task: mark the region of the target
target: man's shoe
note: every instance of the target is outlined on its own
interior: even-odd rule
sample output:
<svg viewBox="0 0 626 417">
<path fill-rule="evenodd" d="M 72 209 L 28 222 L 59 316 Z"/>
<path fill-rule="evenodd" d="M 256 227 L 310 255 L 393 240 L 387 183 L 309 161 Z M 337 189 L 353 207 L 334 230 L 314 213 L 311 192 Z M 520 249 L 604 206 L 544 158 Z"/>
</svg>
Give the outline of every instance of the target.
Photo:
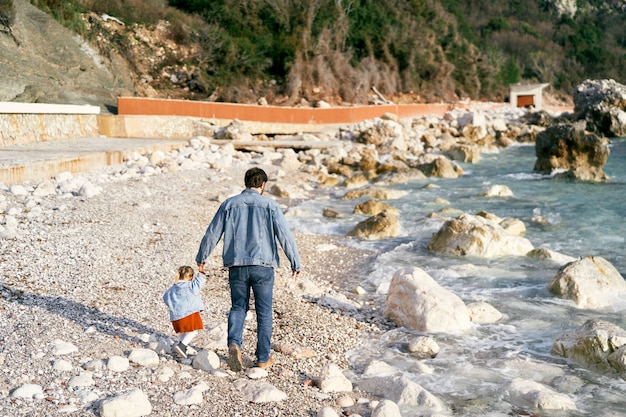
<svg viewBox="0 0 626 417">
<path fill-rule="evenodd" d="M 271 356 L 266 362 L 258 362 L 257 361 L 256 366 L 262 369 L 266 369 L 270 367 L 274 364 L 274 360 Z"/>
<path fill-rule="evenodd" d="M 181 342 L 180 342 L 173 348 L 177 355 L 182 359 L 186 359 L 187 357 L 187 347 Z"/>
<path fill-rule="evenodd" d="M 229 347 L 229 352 L 228 365 L 230 370 L 234 372 L 239 372 L 242 370 L 243 364 L 242 354 L 239 346 L 233 343 Z"/>
</svg>

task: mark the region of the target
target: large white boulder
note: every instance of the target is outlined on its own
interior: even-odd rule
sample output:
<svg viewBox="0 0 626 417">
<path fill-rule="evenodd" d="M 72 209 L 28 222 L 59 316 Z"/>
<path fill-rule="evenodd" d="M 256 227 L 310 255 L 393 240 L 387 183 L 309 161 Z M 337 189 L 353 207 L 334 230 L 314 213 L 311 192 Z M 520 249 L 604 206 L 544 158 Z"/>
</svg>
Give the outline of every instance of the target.
<svg viewBox="0 0 626 417">
<path fill-rule="evenodd" d="M 423 331 L 455 332 L 465 330 L 470 327 L 470 313 L 462 300 L 456 295 L 440 286 L 436 281 L 420 268 L 415 267 L 399 269 L 393 276 L 384 306 L 383 315 L 398 325 L 411 329 Z"/>
<path fill-rule="evenodd" d="M 588 256 L 581 259 L 568 263 L 561 267 L 550 283 L 548 289 L 562 299 L 572 300 L 579 308 L 604 308 L 621 303 L 626 293 L 626 282 L 616 268 L 604 258 L 597 256 Z"/>
<path fill-rule="evenodd" d="M 468 214 L 463 214 L 456 218 L 446 221 L 439 231 L 432 236 L 428 244 L 428 249 L 437 252 L 448 255 L 477 256 L 486 258 L 511 255 L 524 256 L 534 248 L 531 242 L 525 238 L 508 234 L 500 224 L 483 216 L 475 216 Z"/>
</svg>

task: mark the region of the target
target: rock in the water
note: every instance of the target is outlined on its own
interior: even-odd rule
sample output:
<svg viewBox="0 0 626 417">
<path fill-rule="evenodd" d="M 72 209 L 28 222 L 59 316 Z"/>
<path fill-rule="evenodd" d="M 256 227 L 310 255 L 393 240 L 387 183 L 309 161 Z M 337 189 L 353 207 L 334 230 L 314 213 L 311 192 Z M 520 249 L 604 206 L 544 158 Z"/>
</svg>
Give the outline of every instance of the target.
<svg viewBox="0 0 626 417">
<path fill-rule="evenodd" d="M 563 176 L 583 180 L 598 181 L 607 179 L 607 175 L 602 170 L 609 157 L 608 141 L 594 133 L 585 132 L 583 123 L 575 124 L 558 124 L 548 128 L 537 136 L 535 147 L 537 159 L 533 170 L 545 174 L 551 174 L 555 173 L 559 176 Z"/>
</svg>

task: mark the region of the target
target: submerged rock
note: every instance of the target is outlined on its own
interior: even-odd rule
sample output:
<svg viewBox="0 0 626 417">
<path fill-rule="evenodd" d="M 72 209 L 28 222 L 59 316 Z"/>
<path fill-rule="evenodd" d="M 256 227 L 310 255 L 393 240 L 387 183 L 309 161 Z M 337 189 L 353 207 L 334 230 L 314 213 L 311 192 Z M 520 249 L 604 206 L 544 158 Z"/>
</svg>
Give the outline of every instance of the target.
<svg viewBox="0 0 626 417">
<path fill-rule="evenodd" d="M 530 406 L 537 409 L 550 410 L 577 410 L 575 402 L 569 396 L 557 392 L 535 381 L 517 378 L 507 384 L 506 391 L 510 400 L 517 405 L 522 406 Z"/>
<path fill-rule="evenodd" d="M 552 347 L 553 354 L 572 359 L 581 364 L 600 371 L 609 371 L 624 372 L 626 341 L 626 331 L 620 327 L 607 321 L 590 319 L 578 328 L 557 338 Z"/>
</svg>

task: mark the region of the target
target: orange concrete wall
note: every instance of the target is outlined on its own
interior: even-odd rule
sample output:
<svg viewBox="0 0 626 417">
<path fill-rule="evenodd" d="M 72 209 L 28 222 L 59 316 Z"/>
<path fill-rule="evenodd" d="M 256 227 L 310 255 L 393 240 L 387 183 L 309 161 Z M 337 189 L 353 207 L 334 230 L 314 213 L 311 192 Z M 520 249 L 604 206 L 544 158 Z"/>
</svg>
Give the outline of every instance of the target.
<svg viewBox="0 0 626 417">
<path fill-rule="evenodd" d="M 401 118 L 409 118 L 427 115 L 443 115 L 453 107 L 448 104 L 413 104 L 320 108 L 302 108 L 252 105 L 178 100 L 171 100 L 129 97 L 119 97 L 118 102 L 118 115 L 166 115 L 187 116 L 205 118 L 251 121 L 270 123 L 313 124 L 349 124 L 379 117 L 386 113 L 392 113 Z"/>
<path fill-rule="evenodd" d="M 486 103 L 474 102 L 450 104 L 401 104 L 322 108 L 305 108 L 251 105 L 243 104 L 157 99 L 130 97 L 118 97 L 118 115 L 149 115 L 172 116 L 185 116 L 223 120 L 229 120 L 238 119 L 242 121 L 265 123 L 301 125 L 338 125 L 354 123 L 379 117 L 386 113 L 392 113 L 402 119 L 406 119 L 423 116 L 442 116 L 447 112 L 455 108 L 471 110 L 476 109 L 486 110 L 509 106 L 509 103 Z M 547 110 L 558 112 L 571 111 L 570 107 L 555 107 L 545 106 Z"/>
</svg>

